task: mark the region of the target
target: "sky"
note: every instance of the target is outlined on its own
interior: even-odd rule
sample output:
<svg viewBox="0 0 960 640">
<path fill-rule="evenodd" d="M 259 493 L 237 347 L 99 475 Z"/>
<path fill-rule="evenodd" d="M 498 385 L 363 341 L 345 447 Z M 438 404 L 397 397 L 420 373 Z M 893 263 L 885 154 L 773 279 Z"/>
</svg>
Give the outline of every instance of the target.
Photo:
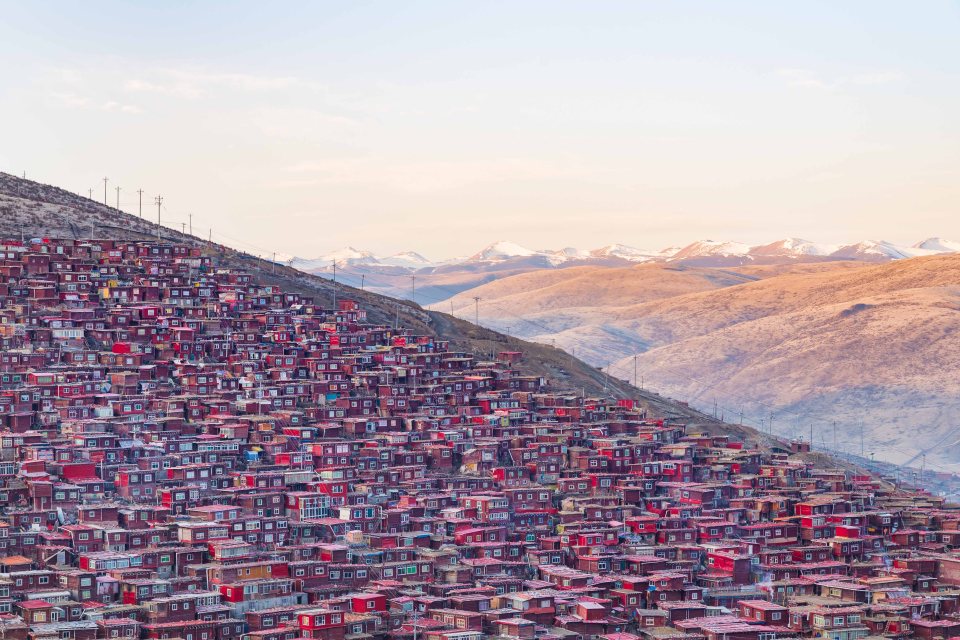
<svg viewBox="0 0 960 640">
<path fill-rule="evenodd" d="M 838 243 L 868 238 L 910 244 L 931 236 L 960 239 L 960 3 L 936 1 L 675 2 L 455 1 L 433 2 L 11 2 L 1 0 L 0 169 L 101 199 L 106 176 L 109 201 L 138 214 L 138 189 L 143 189 L 144 215 L 155 219 L 154 195 L 163 194 L 162 221 L 176 227 L 192 218 L 194 232 L 251 251 L 312 257 L 348 245 L 384 254 L 412 249 L 437 260 L 468 254 L 493 241 L 510 240 L 532 248 L 595 248 L 615 242 L 653 250 L 706 238 L 758 244 L 789 236 Z"/>
</svg>

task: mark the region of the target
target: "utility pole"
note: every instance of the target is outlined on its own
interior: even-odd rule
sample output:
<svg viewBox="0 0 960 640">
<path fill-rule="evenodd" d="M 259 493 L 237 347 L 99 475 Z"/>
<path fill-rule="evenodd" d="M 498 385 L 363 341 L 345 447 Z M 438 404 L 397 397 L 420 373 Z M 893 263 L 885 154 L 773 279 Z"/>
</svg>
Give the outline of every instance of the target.
<svg viewBox="0 0 960 640">
<path fill-rule="evenodd" d="M 415 286 L 415 275 L 411 274 L 411 288 L 412 286 L 411 300 L 416 303 L 415 296 L 416 291 Z"/>
<path fill-rule="evenodd" d="M 193 236 L 192 227 L 192 213 L 188 213 L 189 223 L 189 233 L 192 237 Z"/>
<path fill-rule="evenodd" d="M 332 262 L 333 272 L 333 303 L 335 318 L 336 316 L 337 300 L 336 277 L 336 261 L 335 258 Z"/>
<path fill-rule="evenodd" d="M 413 634 L 413 640 L 417 640 L 417 635 L 419 619 L 419 611 L 417 608 L 418 605 L 415 602 L 414 606 L 412 618 Z"/>
<path fill-rule="evenodd" d="M 208 237 L 208 242 L 212 242 L 212 227 L 209 228 Z"/>
<path fill-rule="evenodd" d="M 88 188 L 88 199 L 92 200 L 92 188 Z"/>
<path fill-rule="evenodd" d="M 920 484 L 922 488 L 922 486 L 924 481 L 925 463 L 925 459 L 926 455 L 924 452 L 922 455 L 922 461 L 920 475 Z"/>
<path fill-rule="evenodd" d="M 161 232 L 160 228 L 161 222 L 161 207 L 163 200 L 162 195 L 155 196 L 155 203 L 157 207 L 157 242 L 159 243 L 161 239 Z"/>
<path fill-rule="evenodd" d="M 769 435 L 773 436 L 773 419 L 774 415 L 771 411 L 769 418 L 769 424 L 768 422 L 769 430 Z"/>
<path fill-rule="evenodd" d="M 811 452 L 813 449 L 813 437 L 814 439 L 813 432 L 813 425 L 811 422 L 810 427 L 810 444 Z"/>
<path fill-rule="evenodd" d="M 181 222 L 181 233 L 184 234 L 185 234 L 186 224 L 185 222 Z"/>
<path fill-rule="evenodd" d="M 107 188 L 108 178 L 104 176 L 103 180 L 104 184 L 104 205 L 108 207 L 107 196 Z"/>
<path fill-rule="evenodd" d="M 833 421 L 833 431 L 834 447 L 834 451 L 838 451 L 837 432 L 837 426 L 836 421 Z"/>
<path fill-rule="evenodd" d="M 361 287 L 360 287 L 362 291 L 364 290 L 365 278 L 365 274 L 361 274 Z"/>
<path fill-rule="evenodd" d="M 475 302 L 475 324 L 479 326 L 479 302 L 482 298 L 478 296 L 474 296 L 473 299 Z"/>
<path fill-rule="evenodd" d="M 120 185 L 115 187 L 116 191 L 116 208 L 119 212 L 120 210 L 120 193 L 121 189 Z"/>
<path fill-rule="evenodd" d="M 143 189 L 141 188 L 137 190 L 137 192 L 139 196 L 139 217 L 143 219 L 142 206 L 142 201 Z"/>
<path fill-rule="evenodd" d="M 860 442 L 860 456 L 863 457 L 864 453 L 864 438 L 863 423 L 862 418 L 859 422 Z"/>
<path fill-rule="evenodd" d="M 634 370 L 634 386 L 637 387 L 638 385 L 638 355 L 634 354 L 633 358 Z"/>
</svg>

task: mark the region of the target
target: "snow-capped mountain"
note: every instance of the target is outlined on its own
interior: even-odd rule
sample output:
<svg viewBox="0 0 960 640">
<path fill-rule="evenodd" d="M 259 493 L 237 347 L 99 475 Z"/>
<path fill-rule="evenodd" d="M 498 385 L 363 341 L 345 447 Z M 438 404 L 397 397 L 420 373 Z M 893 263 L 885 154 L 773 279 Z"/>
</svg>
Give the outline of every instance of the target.
<svg viewBox="0 0 960 640">
<path fill-rule="evenodd" d="M 377 259 L 379 264 L 390 266 L 399 267 L 415 270 L 433 266 L 435 264 L 420 254 L 413 251 L 406 251 L 383 258 Z"/>
<path fill-rule="evenodd" d="M 900 246 L 884 241 L 873 241 L 867 240 L 853 244 L 840 247 L 834 252 L 830 254 L 830 258 L 839 259 L 877 261 L 895 260 L 945 252 L 926 249 Z"/>
<path fill-rule="evenodd" d="M 960 252 L 960 242 L 947 240 L 937 237 L 933 237 L 913 245 L 913 249 L 919 249 L 928 250 L 940 253 L 947 253 Z"/>
<path fill-rule="evenodd" d="M 674 253 L 679 249 L 675 248 L 666 249 L 667 253 L 663 251 L 643 250 L 621 244 L 612 244 L 587 252 L 590 257 L 599 259 L 614 258 L 622 259 L 631 262 L 648 262 Z"/>
<path fill-rule="evenodd" d="M 814 242 L 798 238 L 787 238 L 763 245 L 752 246 L 735 242 L 720 242 L 708 240 L 693 243 L 665 257 L 666 261 L 706 267 L 732 266 L 754 263 L 766 264 L 785 261 L 855 260 L 872 262 L 894 260 L 960 251 L 960 244 L 936 238 L 932 238 L 908 247 L 885 241 L 866 240 L 846 245 L 836 245 Z"/>
<path fill-rule="evenodd" d="M 844 245 L 819 243 L 799 238 L 786 238 L 766 244 L 752 246 L 744 243 L 728 241 L 700 240 L 682 247 L 672 247 L 658 251 L 641 249 L 621 244 L 613 244 L 590 250 L 568 247 L 557 250 L 533 250 L 511 241 L 498 241 L 467 257 L 435 262 L 412 250 L 381 257 L 369 251 L 347 247 L 310 259 L 292 258 L 292 265 L 307 271 L 320 272 L 331 271 L 334 260 L 339 268 L 360 266 L 385 273 L 430 272 L 441 267 L 446 271 L 462 267 L 477 272 L 487 269 L 527 270 L 588 264 L 603 265 L 621 265 L 627 263 L 664 262 L 705 267 L 737 266 L 754 263 L 766 264 L 790 261 L 854 260 L 876 262 L 960 251 L 960 243 L 934 237 L 908 247 L 885 241 L 866 240 Z M 277 261 L 287 262 L 286 257 Z"/>
<path fill-rule="evenodd" d="M 541 252 L 563 260 L 580 260 L 589 259 L 591 255 L 591 252 L 582 250 L 574 247 L 566 247 L 557 251 L 547 251 Z"/>
<path fill-rule="evenodd" d="M 294 267 L 308 271 L 329 268 L 335 263 L 338 267 L 354 265 L 374 265 L 379 264 L 378 258 L 371 252 L 350 247 L 346 247 L 311 259 L 294 258 L 293 263 Z"/>
<path fill-rule="evenodd" d="M 813 256 L 823 257 L 831 255 L 839 249 L 839 245 L 833 245 L 813 242 L 798 238 L 788 238 L 765 245 L 750 248 L 750 254 L 756 256 L 777 256 L 792 257 Z"/>
<path fill-rule="evenodd" d="M 702 240 L 690 244 L 673 253 L 665 258 L 667 262 L 676 262 L 696 266 L 736 266 L 751 262 L 755 258 L 750 254 L 751 246 L 737 242 L 721 242 L 710 240 Z"/>
<path fill-rule="evenodd" d="M 527 257 L 539 254 L 540 252 L 528 249 L 518 244 L 507 241 L 499 241 L 485 247 L 477 253 L 468 258 L 463 262 L 495 262 L 520 257 Z"/>
</svg>

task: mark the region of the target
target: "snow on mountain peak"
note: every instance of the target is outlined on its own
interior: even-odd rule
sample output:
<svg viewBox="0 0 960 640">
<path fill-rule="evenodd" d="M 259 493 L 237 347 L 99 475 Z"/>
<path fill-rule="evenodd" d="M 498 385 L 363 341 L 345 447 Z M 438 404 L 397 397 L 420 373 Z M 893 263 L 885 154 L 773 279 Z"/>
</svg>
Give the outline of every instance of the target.
<svg viewBox="0 0 960 640">
<path fill-rule="evenodd" d="M 317 260 L 322 260 L 351 263 L 358 262 L 377 262 L 376 256 L 371 252 L 363 250 L 359 250 L 353 247 L 349 246 L 331 252 L 317 258 Z"/>
<path fill-rule="evenodd" d="M 830 255 L 839 249 L 839 245 L 833 245 L 813 242 L 799 238 L 792 237 L 776 241 L 772 243 L 751 248 L 750 253 L 759 256 L 814 256 L 821 257 Z"/>
<path fill-rule="evenodd" d="M 290 261 L 294 267 L 308 271 L 327 270 L 335 263 L 339 266 L 358 265 L 376 265 L 380 263 L 373 253 L 348 246 L 311 259 L 294 258 Z"/>
<path fill-rule="evenodd" d="M 751 247 L 743 243 L 726 241 L 703 240 L 692 243 L 681 249 L 670 257 L 671 260 L 677 260 L 694 258 L 717 257 L 745 257 L 749 256 Z"/>
<path fill-rule="evenodd" d="M 537 255 L 538 251 L 533 251 L 515 243 L 507 241 L 497 241 L 484 248 L 479 252 L 470 257 L 467 261 L 472 262 L 479 262 L 500 261 L 516 257 L 526 257 Z"/>
<path fill-rule="evenodd" d="M 885 241 L 864 240 L 856 243 L 839 247 L 831 256 L 835 258 L 876 260 L 877 259 L 899 259 L 913 257 L 914 253 L 909 250 Z M 917 254 L 922 254 L 923 250 L 917 250 Z"/>
<path fill-rule="evenodd" d="M 548 268 L 593 261 L 598 262 L 620 260 L 637 263 L 650 262 L 682 262 L 686 264 L 704 266 L 726 266 L 747 264 L 754 261 L 819 259 L 883 261 L 946 253 L 960 252 L 960 243 L 937 237 L 929 238 L 908 247 L 885 241 L 866 240 L 846 245 L 819 243 L 795 237 L 789 237 L 763 245 L 751 246 L 740 242 L 701 240 L 682 247 L 672 247 L 657 251 L 645 250 L 617 243 L 586 251 L 573 247 L 551 250 L 532 250 L 510 241 L 494 242 L 471 256 L 435 262 L 414 251 L 406 251 L 379 258 L 371 252 L 348 246 L 313 259 L 291 258 L 293 266 L 310 271 L 329 271 L 335 260 L 339 268 L 354 265 L 415 271 L 443 265 L 499 263 L 514 259 L 531 258 L 528 268 Z M 287 262 L 289 257 L 278 255 L 277 262 Z"/>
<path fill-rule="evenodd" d="M 596 258 L 618 258 L 633 262 L 646 262 L 662 255 L 662 252 L 638 249 L 633 247 L 621 244 L 611 244 L 589 252 L 590 256 Z"/>
<path fill-rule="evenodd" d="M 405 251 L 383 258 L 379 258 L 379 263 L 384 265 L 414 269 L 414 270 L 434 266 L 434 263 L 417 252 L 411 251 Z"/>
<path fill-rule="evenodd" d="M 911 248 L 927 250 L 940 253 L 949 253 L 960 252 L 960 242 L 947 240 L 939 237 L 932 237 L 916 244 Z"/>
</svg>

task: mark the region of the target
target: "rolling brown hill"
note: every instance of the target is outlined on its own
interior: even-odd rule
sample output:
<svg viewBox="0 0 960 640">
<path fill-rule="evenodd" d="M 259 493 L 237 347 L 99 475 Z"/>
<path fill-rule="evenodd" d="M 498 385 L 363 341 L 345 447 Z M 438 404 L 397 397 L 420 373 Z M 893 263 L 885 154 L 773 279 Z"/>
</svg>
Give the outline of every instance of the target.
<svg viewBox="0 0 960 640">
<path fill-rule="evenodd" d="M 479 287 L 452 298 L 459 313 L 470 314 L 473 295 L 481 296 L 481 321 L 531 339 L 554 343 L 623 378 L 632 379 L 635 370 L 663 393 L 711 411 L 715 404 L 726 416 L 744 414 L 747 422 L 768 430 L 772 413 L 774 433 L 788 436 L 813 434 L 819 446 L 901 462 L 919 463 L 925 455 L 928 465 L 960 471 L 960 379 L 953 373 L 960 368 L 960 255 L 947 254 L 876 264 L 841 262 L 671 270 L 660 265 L 642 265 L 628 269 L 588 268 L 565 280 L 562 272 L 532 272 Z M 862 448 L 860 422 L 864 424 Z"/>
<path fill-rule="evenodd" d="M 960 379 L 954 374 L 960 367 L 960 256 L 946 255 L 911 259 L 848 271 L 782 276 L 704 294 L 695 294 L 618 310 L 616 322 L 629 331 L 648 337 L 655 346 L 637 357 L 638 368 L 657 380 L 662 389 L 693 404 L 711 405 L 716 399 L 721 405 L 774 421 L 774 431 L 782 434 L 807 433 L 812 424 L 816 440 L 825 446 L 869 454 L 898 462 L 914 462 L 926 455 L 929 464 L 960 470 L 957 443 L 960 439 Z M 620 366 L 633 365 L 633 357 L 623 359 Z M 860 443 L 860 421 L 864 424 L 863 447 Z M 839 425 L 834 437 L 833 422 Z"/>
</svg>

